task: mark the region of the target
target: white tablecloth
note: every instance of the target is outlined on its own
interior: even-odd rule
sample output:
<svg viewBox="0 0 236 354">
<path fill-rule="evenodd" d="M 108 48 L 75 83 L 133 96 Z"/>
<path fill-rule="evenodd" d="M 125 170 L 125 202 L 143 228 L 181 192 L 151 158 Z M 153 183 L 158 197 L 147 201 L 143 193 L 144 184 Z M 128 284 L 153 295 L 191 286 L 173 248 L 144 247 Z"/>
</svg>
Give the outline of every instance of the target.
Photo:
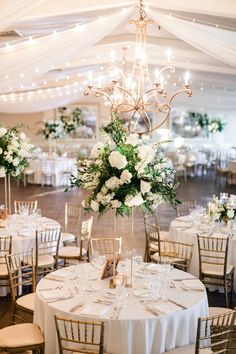
<svg viewBox="0 0 236 354">
<path fill-rule="evenodd" d="M 179 242 L 184 242 L 188 243 L 193 244 L 193 254 L 191 259 L 189 272 L 194 276 L 199 277 L 199 259 L 198 250 L 197 235 L 203 231 L 198 229 L 194 228 L 193 224 L 190 220 L 190 222 L 179 221 L 175 219 L 171 222 L 170 229 L 170 236 L 172 240 Z M 236 256 L 235 258 L 236 250 L 236 239 L 234 235 L 229 241 L 228 264 L 234 265 L 236 268 Z M 236 291 L 236 273 L 235 276 L 234 285 Z M 215 234 L 215 236 L 222 237 L 222 234 Z M 224 233 L 225 236 L 226 238 L 227 234 Z M 214 237 L 214 232 L 213 235 Z"/>
<path fill-rule="evenodd" d="M 38 160 L 29 160 L 29 165 L 28 170 L 34 171 L 34 174 L 28 178 L 28 183 L 41 184 L 42 182 L 42 172 L 46 172 L 49 173 L 54 174 L 55 178 L 55 186 L 66 185 L 68 184 L 68 178 L 70 174 L 77 174 L 76 162 L 76 158 L 61 157 L 57 157 L 49 158 L 48 157 Z"/>
<path fill-rule="evenodd" d="M 0 236 L 8 235 L 12 235 L 12 254 L 20 253 L 26 251 L 28 251 L 35 248 L 36 227 L 40 229 L 41 228 L 54 227 L 60 227 L 60 224 L 55 220 L 44 217 L 27 216 L 23 216 L 16 214 L 12 214 L 7 220 L 6 229 L 0 229 Z M 7 288 L 1 287 L 0 296 L 5 296 L 7 292 Z"/>
<path fill-rule="evenodd" d="M 187 309 L 165 315 L 155 316 L 146 310 L 146 306 L 140 301 L 141 299 L 133 294 L 129 294 L 127 304 L 123 305 L 118 319 L 111 319 L 112 304 L 104 317 L 98 319 L 106 321 L 105 346 L 108 353 L 115 354 L 160 354 L 175 347 L 195 343 L 198 317 L 208 315 L 208 302 L 204 287 L 201 283 L 203 291 L 187 291 L 180 288 L 169 288 L 167 295 L 171 299 L 187 307 Z M 82 298 L 75 294 L 72 298 L 55 302 L 46 303 L 42 296 L 44 289 L 55 287 L 59 285 L 63 285 L 63 282 L 54 281 L 44 278 L 38 283 L 34 317 L 34 322 L 39 325 L 44 334 L 46 343 L 45 354 L 54 354 L 58 353 L 58 349 L 54 318 L 55 314 L 68 318 L 87 320 L 98 320 L 97 317 L 82 316 L 80 313 L 87 305 L 92 303 L 94 299 L 107 299 L 104 295 L 109 283 L 108 279 L 102 280 L 97 280 L 92 282 L 93 286 L 99 289 L 95 292 L 87 292 Z M 152 275 L 145 279 L 135 278 L 136 287 L 144 288 L 145 284 L 157 281 L 156 275 Z M 175 269 L 170 272 L 172 279 L 189 277 L 189 274 L 183 272 Z M 78 266 L 83 268 L 89 276 L 94 273 L 94 268 L 89 264 L 85 264 Z M 85 305 L 71 314 L 70 309 L 83 299 Z M 70 268 L 67 268 L 69 273 Z"/>
</svg>

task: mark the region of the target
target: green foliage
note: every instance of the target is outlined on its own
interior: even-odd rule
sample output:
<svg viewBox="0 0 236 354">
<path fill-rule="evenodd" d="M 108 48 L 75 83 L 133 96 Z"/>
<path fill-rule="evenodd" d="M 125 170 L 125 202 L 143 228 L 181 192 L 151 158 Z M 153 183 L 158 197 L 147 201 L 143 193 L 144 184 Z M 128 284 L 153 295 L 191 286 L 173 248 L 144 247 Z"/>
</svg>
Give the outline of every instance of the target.
<svg viewBox="0 0 236 354">
<path fill-rule="evenodd" d="M 189 116 L 195 120 L 197 120 L 198 125 L 203 129 L 206 129 L 207 133 L 212 133 L 221 132 L 223 131 L 226 124 L 227 123 L 223 122 L 220 118 L 210 118 L 206 113 L 204 114 L 199 113 L 195 112 L 189 112 Z"/>
</svg>

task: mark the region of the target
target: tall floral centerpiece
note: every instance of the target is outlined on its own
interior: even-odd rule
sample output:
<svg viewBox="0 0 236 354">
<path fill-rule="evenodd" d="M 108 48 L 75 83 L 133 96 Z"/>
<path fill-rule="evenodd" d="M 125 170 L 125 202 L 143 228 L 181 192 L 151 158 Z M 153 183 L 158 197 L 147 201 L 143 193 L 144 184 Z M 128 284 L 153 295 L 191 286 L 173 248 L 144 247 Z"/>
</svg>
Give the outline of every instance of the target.
<svg viewBox="0 0 236 354">
<path fill-rule="evenodd" d="M 29 140 L 24 133 L 19 131 L 19 127 L 8 127 L 0 126 L 0 178 L 5 178 L 5 206 L 9 214 L 11 213 L 11 203 L 10 180 L 10 176 L 15 177 L 19 175 L 23 172 L 27 165 L 27 160 L 31 155 L 33 147 L 29 142 Z"/>
<path fill-rule="evenodd" d="M 126 216 L 130 216 L 133 207 L 140 207 L 147 211 L 154 211 L 158 205 L 164 202 L 168 202 L 174 206 L 178 203 L 176 196 L 176 186 L 174 183 L 174 170 L 167 166 L 167 161 L 160 150 L 160 144 L 144 145 L 138 135 L 134 134 L 128 134 L 124 129 L 124 123 L 116 116 L 106 127 L 101 129 L 105 136 L 105 143 L 100 142 L 95 145 L 91 152 L 91 159 L 88 160 L 78 161 L 78 177 L 71 176 L 71 187 L 77 186 L 84 189 L 90 191 L 89 197 L 82 202 L 82 206 L 87 212 L 94 211 L 102 214 L 110 209 L 114 209 L 117 215 Z"/>
<path fill-rule="evenodd" d="M 43 126 L 40 132 L 43 136 L 45 140 L 48 140 L 49 144 L 49 153 L 50 155 L 53 151 L 53 142 L 56 142 L 56 139 L 63 138 L 65 135 L 64 129 L 64 125 L 61 119 L 48 119 L 50 120 L 43 121 Z M 56 147 L 55 145 L 55 149 L 56 151 Z"/>
</svg>

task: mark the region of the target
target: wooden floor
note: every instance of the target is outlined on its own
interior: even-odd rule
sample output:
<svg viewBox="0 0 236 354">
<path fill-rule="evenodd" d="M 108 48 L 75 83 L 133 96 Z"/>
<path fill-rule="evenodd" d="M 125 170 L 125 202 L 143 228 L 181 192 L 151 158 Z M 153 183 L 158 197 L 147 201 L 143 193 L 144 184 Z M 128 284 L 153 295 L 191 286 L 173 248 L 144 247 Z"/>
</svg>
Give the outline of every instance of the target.
<svg viewBox="0 0 236 354">
<path fill-rule="evenodd" d="M 12 198 L 18 200 L 24 200 L 37 199 L 43 215 L 55 219 L 63 226 L 64 214 L 64 205 L 65 201 L 70 203 L 79 204 L 85 196 L 84 192 L 76 190 L 64 192 L 64 188 L 59 188 L 55 189 L 49 186 L 42 188 L 41 186 L 29 185 L 25 188 L 21 185 L 17 187 L 16 184 L 12 183 Z M 210 172 L 205 176 L 191 178 L 189 177 L 187 183 L 180 179 L 180 185 L 178 191 L 178 198 L 181 200 L 187 200 L 196 199 L 198 204 L 206 205 L 210 197 L 214 194 L 219 195 L 220 192 L 226 192 L 236 194 L 236 186 L 225 185 L 225 183 L 219 184 L 215 183 L 214 173 Z M 100 236 L 109 237 L 109 235 L 113 235 L 114 221 L 113 213 L 108 213 L 100 218 L 95 216 L 92 234 L 93 237 Z M 142 214 L 139 210 L 135 215 L 135 224 L 134 233 L 135 231 L 134 247 L 140 253 L 144 253 L 144 243 L 145 241 Z M 125 218 L 119 218 L 117 224 L 118 233 L 123 236 L 123 244 L 124 250 L 129 249 L 131 224 L 129 219 Z M 0 299 L 0 328 L 8 325 L 11 317 L 11 305 L 9 296 Z M 175 210 L 168 206 L 162 206 L 159 211 L 159 218 L 162 230 L 168 230 L 171 221 L 175 216 Z M 209 305 L 220 306 L 224 306 L 224 299 L 222 294 L 213 293 L 209 294 Z M 4 204 L 4 188 L 3 181 L 1 178 L 0 189 L 0 204 Z M 236 305 L 236 296 L 234 299 L 234 305 Z"/>
</svg>

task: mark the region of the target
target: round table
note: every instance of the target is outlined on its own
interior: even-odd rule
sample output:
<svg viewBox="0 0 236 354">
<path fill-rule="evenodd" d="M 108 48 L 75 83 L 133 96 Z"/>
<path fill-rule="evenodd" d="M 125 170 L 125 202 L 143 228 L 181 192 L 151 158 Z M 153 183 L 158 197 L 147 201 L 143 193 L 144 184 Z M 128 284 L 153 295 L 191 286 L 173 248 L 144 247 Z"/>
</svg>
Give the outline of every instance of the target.
<svg viewBox="0 0 236 354">
<path fill-rule="evenodd" d="M 61 226 L 57 221 L 45 217 L 41 217 L 33 215 L 27 216 L 23 216 L 18 214 L 10 215 L 6 221 L 6 225 L 4 229 L 0 229 L 0 236 L 8 235 L 12 235 L 12 254 L 20 253 L 26 251 L 28 251 L 35 248 L 36 229 L 53 228 L 57 228 Z M 7 288 L 1 286 L 0 296 L 6 296 L 7 292 Z"/>
<path fill-rule="evenodd" d="M 192 258 L 190 264 L 189 271 L 193 276 L 199 277 L 199 260 L 198 251 L 197 234 L 207 235 L 208 231 L 210 234 L 212 231 L 209 230 L 204 232 L 204 230 L 196 227 L 192 219 L 187 217 L 182 217 L 172 220 L 169 231 L 171 240 L 178 242 L 183 242 L 193 244 L 193 251 Z M 229 241 L 228 259 L 228 263 L 236 267 L 236 260 L 235 256 L 236 252 L 236 235 L 232 236 Z M 227 237 L 227 233 L 223 234 L 224 233 L 216 233 L 212 232 L 212 236 L 221 237 Z M 235 276 L 234 285 L 236 291 L 236 273 Z"/>
<path fill-rule="evenodd" d="M 175 280 L 171 282 L 172 287 L 167 290 L 168 303 L 159 303 L 157 298 L 154 302 L 143 303 L 151 298 L 150 285 L 158 281 L 160 267 L 152 264 L 151 272 L 145 270 L 145 275 L 138 273 L 134 274 L 135 289 L 127 289 L 129 295 L 126 302 L 122 306 L 117 319 L 112 318 L 113 310 L 115 305 L 95 304 L 96 300 L 116 302 L 116 299 L 107 293 L 114 290 L 109 288 L 109 279 L 101 279 L 94 266 L 87 263 L 78 265 L 76 270 L 72 267 L 61 269 L 44 278 L 38 283 L 34 317 L 34 322 L 39 325 L 45 337 L 45 354 L 58 354 L 58 346 L 54 318 L 55 314 L 65 318 L 85 320 L 104 320 L 106 324 L 105 335 L 105 350 L 111 354 L 159 354 L 176 347 L 195 343 L 198 317 L 208 316 L 208 302 L 204 286 L 198 279 L 194 278 L 194 282 L 198 282 L 202 291 L 186 291 L 180 285 L 183 278 L 190 278 L 189 274 L 176 269 L 170 271 L 170 279 Z M 69 291 L 68 278 L 74 279 L 71 284 L 76 284 L 76 275 L 81 273 L 86 274 L 87 282 L 86 287 L 82 293 L 78 293 Z M 172 309 L 176 310 L 165 315 L 163 310 L 157 316 L 147 310 L 149 305 Z M 62 299 L 56 298 L 59 292 L 70 297 Z M 83 305 L 72 312 L 72 308 L 79 304 Z M 94 315 L 94 306 L 100 315 L 99 317 Z M 100 313 L 100 309 L 103 305 L 104 312 Z M 181 307 L 174 305 L 173 302 L 178 303 Z M 93 309 L 91 314 L 88 309 Z"/>
</svg>

